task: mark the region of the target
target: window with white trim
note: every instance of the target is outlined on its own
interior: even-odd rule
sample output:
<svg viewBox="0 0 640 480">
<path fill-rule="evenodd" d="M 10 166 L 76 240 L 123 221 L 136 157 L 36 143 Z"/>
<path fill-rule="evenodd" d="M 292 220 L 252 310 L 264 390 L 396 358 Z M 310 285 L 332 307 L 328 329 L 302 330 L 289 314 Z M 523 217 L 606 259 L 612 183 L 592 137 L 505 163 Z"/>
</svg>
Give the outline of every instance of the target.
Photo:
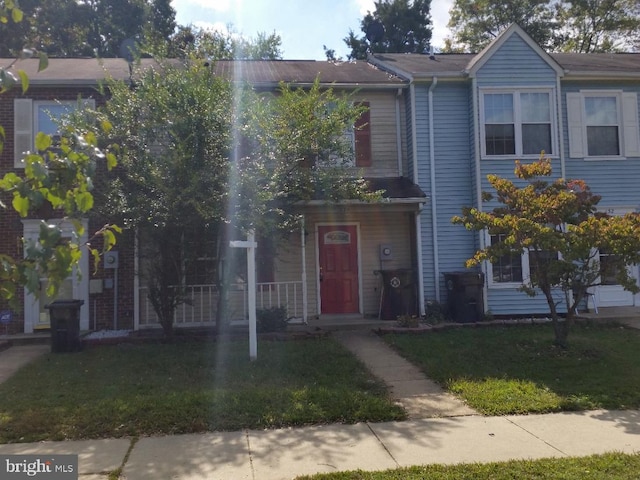
<svg viewBox="0 0 640 480">
<path fill-rule="evenodd" d="M 637 94 L 632 92 L 610 91 L 589 91 L 571 92 L 566 94 L 569 141 L 569 154 L 570 158 L 616 159 L 630 157 L 640 157 L 640 141 Z"/>
<path fill-rule="evenodd" d="M 24 168 L 23 160 L 25 153 L 34 149 L 35 136 L 39 132 L 54 136 L 59 135 L 60 131 L 58 120 L 77 109 L 80 104 L 76 101 L 57 101 L 53 100 L 47 101 L 34 100 L 26 98 L 19 98 L 14 100 L 14 168 Z M 93 98 L 81 101 L 87 108 L 95 108 L 95 103 Z"/>
<path fill-rule="evenodd" d="M 525 157 L 538 158 L 542 150 L 549 155 L 553 155 L 557 151 L 552 99 L 552 89 L 492 90 L 483 90 L 480 97 L 481 105 L 481 130 L 482 140 L 481 149 L 483 157 Z"/>
<path fill-rule="evenodd" d="M 524 264 L 522 255 L 511 253 L 507 253 L 494 261 L 489 263 L 489 277 L 494 284 L 514 283 L 521 284 L 523 280 L 523 268 Z M 502 234 L 495 234 L 490 236 L 490 241 L 492 245 L 504 241 L 506 235 Z"/>
<path fill-rule="evenodd" d="M 495 286 L 499 285 L 508 286 L 520 286 L 523 284 L 528 284 L 536 274 L 538 268 L 535 262 L 530 262 L 529 250 L 525 250 L 521 254 L 513 253 L 508 253 L 495 260 L 494 262 L 488 262 L 488 272 L 489 284 Z M 544 268 L 544 265 L 558 258 L 558 253 L 553 251 L 539 250 L 538 253 L 539 268 Z M 502 234 L 489 235 L 489 241 L 493 244 L 504 241 L 506 235 Z"/>
</svg>

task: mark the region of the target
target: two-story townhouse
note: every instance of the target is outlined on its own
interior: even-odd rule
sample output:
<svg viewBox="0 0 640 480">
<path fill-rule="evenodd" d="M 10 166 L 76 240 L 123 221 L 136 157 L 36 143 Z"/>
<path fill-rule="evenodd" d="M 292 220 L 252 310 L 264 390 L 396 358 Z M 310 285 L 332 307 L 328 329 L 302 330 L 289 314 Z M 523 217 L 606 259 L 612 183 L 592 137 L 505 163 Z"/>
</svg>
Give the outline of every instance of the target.
<svg viewBox="0 0 640 480">
<path fill-rule="evenodd" d="M 299 60 L 283 61 L 219 61 L 212 67 L 217 74 L 234 81 L 245 82 L 260 91 L 273 92 L 282 81 L 294 88 L 309 88 L 317 79 L 323 88 L 331 88 L 338 94 L 347 93 L 354 103 L 364 104 L 368 109 L 350 132 L 344 132 L 353 144 L 354 154 L 353 175 L 366 178 L 371 189 L 384 191 L 382 203 L 369 203 L 349 200 L 333 203 L 320 198 L 300 206 L 301 223 L 299 232 L 293 233 L 285 244 L 277 246 L 273 258 L 265 258 L 258 238 L 258 308 L 286 304 L 289 316 L 311 324 L 318 319 L 340 323 L 343 319 L 367 317 L 394 319 L 399 313 L 418 313 L 423 310 L 419 282 L 420 211 L 427 200 L 425 194 L 408 175 L 406 146 L 405 81 L 364 62 L 335 63 Z M 186 285 L 193 303 L 180 306 L 176 314 L 177 324 L 191 325 L 211 322 L 215 309 L 215 286 L 199 284 L 195 278 L 192 285 Z M 246 318 L 246 292 L 241 278 L 232 288 L 230 295 L 232 319 Z M 141 283 L 140 307 L 135 328 L 144 328 L 157 322 Z"/>
<path fill-rule="evenodd" d="M 371 56 L 372 63 L 407 80 L 410 89 L 406 96 L 408 160 L 411 175 L 416 175 L 418 184 L 431 199 L 423 211 L 421 225 L 424 297 L 445 303 L 448 297 L 444 273 L 464 270 L 464 262 L 482 245 L 501 240 L 495 236 L 473 233 L 451 223 L 451 218 L 460 213 L 463 206 L 491 209 L 496 204 L 481 202 L 481 192 L 491 190 L 486 177 L 490 173 L 514 179 L 514 160 L 533 161 L 544 151 L 551 158 L 555 177 L 585 179 L 594 192 L 602 196 L 600 208 L 611 214 L 622 214 L 640 209 L 640 140 L 638 110 L 638 92 L 640 88 L 640 54 L 548 54 L 518 26 L 513 24 L 479 54 L 387 54 Z M 504 257 L 498 262 L 484 264 L 483 310 L 500 315 L 541 314 L 549 312 L 543 296 L 528 297 L 517 289 L 529 275 L 528 256 L 524 251 L 521 256 Z M 625 291 L 611 279 L 603 279 L 593 294 L 599 306 L 639 305 L 640 297 Z M 599 252 L 601 261 L 606 261 L 607 252 Z M 638 275 L 637 266 L 630 266 L 634 274 Z"/>
<path fill-rule="evenodd" d="M 247 82 L 262 91 L 275 90 L 281 81 L 304 89 L 318 79 L 324 87 L 353 94 L 353 100 L 369 107 L 350 135 L 355 153 L 354 175 L 365 176 L 373 190 L 384 190 L 383 202 L 371 204 L 355 201 L 329 203 L 320 198 L 300 207 L 301 221 L 300 232 L 292 235 L 286 245 L 277 245 L 275 256 L 262 259 L 258 290 L 258 307 L 285 305 L 290 316 L 312 321 L 319 316 L 339 319 L 348 316 L 394 317 L 399 311 L 423 312 L 420 236 L 422 230 L 420 213 L 427 199 L 410 174 L 407 148 L 406 81 L 364 62 L 338 63 L 307 61 L 238 61 L 213 64 L 215 73 L 235 81 Z M 5 127 L 6 139 L 0 163 L 0 172 L 21 171 L 21 153 L 32 148 L 35 131 L 55 134 L 56 125 L 50 119 L 77 105 L 78 99 L 98 106 L 105 101 L 96 88 L 101 80 L 108 78 L 127 80 L 131 72 L 123 59 L 50 59 L 48 69 L 38 73 L 36 61 L 24 61 L 19 65 L 30 77 L 31 86 L 25 94 L 17 90 L 0 96 L 0 124 Z M 146 295 L 146 287 L 139 273 L 133 232 L 128 232 L 116 246 L 117 262 L 108 264 L 104 262 L 96 272 L 90 271 L 88 259 L 83 257 L 80 266 L 82 276 L 73 275 L 63 286 L 58 297 L 83 300 L 80 325 L 82 330 L 106 328 L 144 328 L 157 326 L 157 321 Z M 206 281 L 195 273 L 184 280 L 192 301 L 179 307 L 175 317 L 177 325 L 207 325 L 215 318 L 216 293 L 213 279 Z M 22 255 L 21 239 L 35 235 L 41 218 L 21 219 L 9 210 L 1 212 L 2 232 L 0 251 L 16 256 Z M 13 313 L 12 332 L 30 332 L 50 325 L 46 305 L 52 300 L 43 295 L 38 299 L 24 291 L 24 311 Z M 246 294 L 240 281 L 233 289 L 236 293 L 236 314 L 240 319 L 246 316 Z M 206 272 L 209 258 L 203 257 L 201 271 Z M 394 289 L 395 297 L 384 291 L 386 280 L 386 289 Z M 12 60 L 3 59 L 0 65 L 8 65 Z"/>
<path fill-rule="evenodd" d="M 5 129 L 4 147 L 0 156 L 0 175 L 10 171 L 20 174 L 24 169 L 23 152 L 33 150 L 36 132 L 43 132 L 55 136 L 59 128 L 55 120 L 81 105 L 97 108 L 105 102 L 105 97 L 99 91 L 99 83 L 108 78 L 126 80 L 129 76 L 129 67 L 122 59 L 109 59 L 99 62 L 95 59 L 78 59 L 50 59 L 48 69 L 38 72 L 38 60 L 32 59 L 19 61 L 14 67 L 25 71 L 29 78 L 29 89 L 24 93 L 18 88 L 11 89 L 0 95 L 0 123 Z M 130 328 L 133 324 L 134 310 L 133 297 L 133 245 L 126 234 L 119 246 L 119 269 L 99 267 L 94 273 L 87 255 L 82 256 L 78 269 L 61 286 L 57 298 L 82 300 L 80 326 L 82 330 L 105 328 Z M 23 256 L 22 240 L 36 237 L 42 220 L 63 225 L 63 231 L 70 235 L 72 227 L 53 210 L 44 208 L 23 220 L 11 208 L 0 210 L 0 252 L 17 257 Z M 50 327 L 49 313 L 45 306 L 53 300 L 46 295 L 46 281 L 42 279 L 39 298 L 25 290 L 21 297 L 22 309 L 11 313 L 12 322 L 6 328 L 11 333 L 29 333 Z M 79 242 L 86 243 L 91 233 L 102 225 L 99 220 L 86 219 L 85 232 Z M 7 68 L 15 59 L 0 59 L 0 66 Z M 4 311 L 8 306 L 2 305 Z"/>
</svg>

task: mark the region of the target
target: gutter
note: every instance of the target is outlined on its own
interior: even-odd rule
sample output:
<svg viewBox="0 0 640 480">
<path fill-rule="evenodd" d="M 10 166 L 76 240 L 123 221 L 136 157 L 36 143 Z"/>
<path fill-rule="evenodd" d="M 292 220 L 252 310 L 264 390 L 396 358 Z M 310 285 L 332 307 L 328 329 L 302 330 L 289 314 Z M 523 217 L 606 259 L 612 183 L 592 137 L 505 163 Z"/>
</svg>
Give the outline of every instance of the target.
<svg viewBox="0 0 640 480">
<path fill-rule="evenodd" d="M 428 197 L 415 197 L 399 198 L 384 198 L 378 202 L 371 202 L 363 200 L 351 199 L 342 200 L 333 202 L 325 200 L 311 200 L 302 202 L 298 202 L 298 205 L 307 206 L 345 205 L 361 205 L 365 206 L 370 205 L 377 206 L 375 205 L 392 204 L 400 205 L 405 204 L 423 204 L 430 200 Z"/>
<path fill-rule="evenodd" d="M 434 265 L 435 299 L 440 304 L 440 290 L 439 286 L 440 282 L 439 252 L 437 218 L 437 206 L 435 160 L 435 140 L 434 127 L 433 96 L 433 92 L 437 86 L 438 82 L 438 77 L 434 76 L 428 91 L 429 136 L 430 187 L 431 203 L 432 226 Z"/>
<path fill-rule="evenodd" d="M 418 282 L 418 290 L 419 310 L 421 315 L 425 314 L 424 268 L 423 261 L 423 254 L 422 229 L 421 216 L 424 205 L 420 205 L 420 209 L 415 216 L 416 240 L 416 260 L 418 272 L 417 276 Z M 413 79 L 410 80 L 411 120 L 412 130 L 411 134 L 412 138 L 412 152 L 413 174 L 413 182 L 419 186 L 418 163 L 417 159 L 418 155 L 416 125 L 416 114 L 415 85 Z"/>
<path fill-rule="evenodd" d="M 563 179 L 566 179 L 566 164 L 564 146 L 564 129 L 562 111 L 562 99 L 561 84 L 560 77 L 556 77 L 556 101 L 557 109 L 556 113 L 558 128 L 559 142 L 558 142 L 560 151 L 559 153 L 561 168 L 561 175 Z"/>
<path fill-rule="evenodd" d="M 403 176 L 403 169 L 402 146 L 402 132 L 401 127 L 400 104 L 400 98 L 402 95 L 402 89 L 398 88 L 395 100 L 396 118 L 396 138 L 397 156 L 398 176 Z"/>
<path fill-rule="evenodd" d="M 474 155 L 475 165 L 476 195 L 477 203 L 476 207 L 481 213 L 483 209 L 482 202 L 482 184 L 480 153 L 480 132 L 478 123 L 479 121 L 477 79 L 474 75 L 472 78 L 472 93 L 473 115 L 473 124 L 475 144 Z M 487 261 L 481 262 L 481 270 L 485 277 L 485 281 L 483 287 L 483 311 L 486 312 L 489 310 L 488 305 L 488 290 Z M 486 244 L 486 236 L 484 231 L 478 234 L 479 238 L 479 249 L 484 249 Z"/>
</svg>

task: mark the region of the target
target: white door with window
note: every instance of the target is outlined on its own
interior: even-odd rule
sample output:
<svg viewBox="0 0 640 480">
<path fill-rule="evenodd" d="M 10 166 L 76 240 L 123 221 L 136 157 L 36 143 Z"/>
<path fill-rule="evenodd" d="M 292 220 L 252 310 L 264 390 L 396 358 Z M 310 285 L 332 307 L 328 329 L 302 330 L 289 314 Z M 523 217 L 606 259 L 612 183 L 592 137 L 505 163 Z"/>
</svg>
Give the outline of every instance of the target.
<svg viewBox="0 0 640 480">
<path fill-rule="evenodd" d="M 63 281 L 55 298 L 51 298 L 46 295 L 47 283 L 45 278 L 40 281 L 40 293 L 38 298 L 25 289 L 24 312 L 25 317 L 24 328 L 25 333 L 32 333 L 36 330 L 50 327 L 49 311 L 44 307 L 56 299 L 69 299 L 84 300 L 80 314 L 80 330 L 89 330 L 89 264 L 87 255 L 83 254 L 79 262 L 80 276 L 76 268 L 70 277 Z M 25 240 L 32 240 L 37 239 L 42 220 L 23 220 L 23 236 Z M 65 238 L 72 238 L 72 226 L 69 222 L 59 219 L 49 220 L 50 223 L 60 224 Z M 83 244 L 87 242 L 87 226 L 85 221 L 85 232 L 78 240 Z"/>
<path fill-rule="evenodd" d="M 603 251 L 599 251 L 599 262 L 606 272 L 600 279 L 600 284 L 596 289 L 595 293 L 597 305 L 600 307 L 629 306 L 634 306 L 634 294 L 626 290 L 617 283 L 614 270 L 606 268 L 607 262 L 611 255 Z M 638 279 L 637 275 L 638 271 L 637 266 L 631 266 L 627 268 L 629 272 L 634 278 Z"/>
<path fill-rule="evenodd" d="M 634 294 L 624 289 L 616 280 L 616 271 L 612 268 L 607 268 L 607 263 L 612 254 L 602 250 L 598 252 L 599 256 L 599 261 L 604 273 L 600 280 L 600 284 L 595 290 L 595 296 L 598 306 L 606 307 L 625 306 L 634 306 L 636 303 Z M 634 211 L 634 208 L 608 208 L 605 210 L 608 215 L 623 215 Z M 626 267 L 630 275 L 638 281 L 638 266 L 635 265 Z"/>
</svg>

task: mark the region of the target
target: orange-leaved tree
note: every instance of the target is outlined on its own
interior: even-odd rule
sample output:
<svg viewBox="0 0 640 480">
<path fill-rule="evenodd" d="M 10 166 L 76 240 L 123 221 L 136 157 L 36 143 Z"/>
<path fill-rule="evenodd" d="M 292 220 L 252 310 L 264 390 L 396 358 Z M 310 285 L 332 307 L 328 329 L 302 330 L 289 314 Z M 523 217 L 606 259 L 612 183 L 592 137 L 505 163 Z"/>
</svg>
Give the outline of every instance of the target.
<svg viewBox="0 0 640 480">
<path fill-rule="evenodd" d="M 640 290 L 627 266 L 640 263 L 640 213 L 631 213 L 621 216 L 611 216 L 596 209 L 601 197 L 593 193 L 583 180 L 549 179 L 552 173 L 551 162 L 543 153 L 539 160 L 528 165 L 516 161 L 515 174 L 518 180 L 511 180 L 495 175 L 486 176 L 496 195 L 483 192 L 483 202 L 497 201 L 499 205 L 487 210 L 464 207 L 462 215 L 452 218 L 453 223 L 463 225 L 469 230 L 484 231 L 501 239 L 477 250 L 474 256 L 466 261 L 469 268 L 485 261 L 494 262 L 506 255 L 518 255 L 528 252 L 530 276 L 522 279 L 520 290 L 530 295 L 543 294 L 548 304 L 555 333 L 555 344 L 566 348 L 570 328 L 574 321 L 578 305 L 583 301 L 589 289 L 600 284 L 602 278 L 613 278 L 626 289 L 635 293 Z M 607 262 L 600 262 L 600 251 L 607 251 Z"/>
</svg>

